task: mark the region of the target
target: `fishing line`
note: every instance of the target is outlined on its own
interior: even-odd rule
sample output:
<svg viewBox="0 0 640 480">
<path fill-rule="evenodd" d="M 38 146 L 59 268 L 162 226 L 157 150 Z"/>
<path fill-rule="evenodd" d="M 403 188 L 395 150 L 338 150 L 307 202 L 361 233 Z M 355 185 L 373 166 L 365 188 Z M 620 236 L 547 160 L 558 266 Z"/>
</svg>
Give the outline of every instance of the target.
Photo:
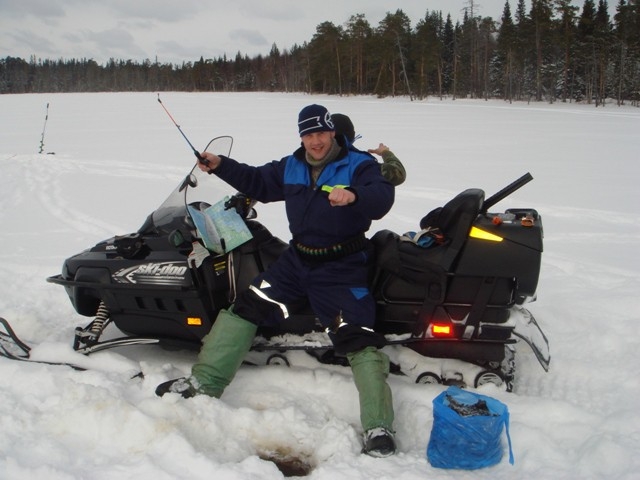
<svg viewBox="0 0 640 480">
<path fill-rule="evenodd" d="M 203 157 L 201 155 L 195 148 L 184 133 L 179 124 L 175 120 L 171 114 L 167 109 L 161 100 L 158 92 L 157 99 L 171 120 L 177 128 L 192 150 L 198 160 L 205 165 L 209 165 L 209 161 Z"/>
</svg>

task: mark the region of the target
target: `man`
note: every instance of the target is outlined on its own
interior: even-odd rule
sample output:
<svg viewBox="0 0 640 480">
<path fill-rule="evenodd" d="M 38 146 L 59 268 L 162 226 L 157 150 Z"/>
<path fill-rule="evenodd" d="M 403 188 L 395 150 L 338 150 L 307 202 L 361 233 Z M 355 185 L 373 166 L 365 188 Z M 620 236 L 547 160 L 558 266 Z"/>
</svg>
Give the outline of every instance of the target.
<svg viewBox="0 0 640 480">
<path fill-rule="evenodd" d="M 255 279 L 248 290 L 239 294 L 233 307 L 219 313 L 210 333 L 206 336 L 190 377 L 166 382 L 157 387 L 156 394 L 175 392 L 187 398 L 201 393 L 219 398 L 236 373 L 251 345 L 259 325 L 274 325 L 288 316 L 286 305 L 306 297 L 331 338 L 336 352 L 348 358 L 359 395 L 361 421 L 364 432 L 364 453 L 380 457 L 391 455 L 396 451 L 392 425 L 394 416 L 390 389 L 386 381 L 389 371 L 389 358 L 378 349 L 385 344 L 384 338 L 372 330 L 375 319 L 375 304 L 366 284 L 373 249 L 365 235 L 373 220 L 383 217 L 390 209 L 394 200 L 394 188 L 381 174 L 380 166 L 370 154 L 349 148 L 343 138 L 336 138 L 331 116 L 325 107 L 313 103 L 299 112 L 298 127 L 302 145 L 293 154 L 258 167 L 242 164 L 232 159 L 206 152 L 202 155 L 205 161 L 200 168 L 216 175 L 238 190 L 261 202 L 284 201 L 292 237 L 289 248 L 262 274 Z"/>
<path fill-rule="evenodd" d="M 404 166 L 394 153 L 385 144 L 380 143 L 378 147 L 374 149 L 368 149 L 367 152 L 381 156 L 383 161 L 381 168 L 383 176 L 389 180 L 394 186 L 398 186 L 404 182 L 406 178 L 406 172 Z M 355 128 L 350 118 L 346 115 L 338 113 L 334 113 L 331 117 L 335 127 L 336 135 L 344 135 L 351 146 L 360 136 L 355 134 Z"/>
</svg>

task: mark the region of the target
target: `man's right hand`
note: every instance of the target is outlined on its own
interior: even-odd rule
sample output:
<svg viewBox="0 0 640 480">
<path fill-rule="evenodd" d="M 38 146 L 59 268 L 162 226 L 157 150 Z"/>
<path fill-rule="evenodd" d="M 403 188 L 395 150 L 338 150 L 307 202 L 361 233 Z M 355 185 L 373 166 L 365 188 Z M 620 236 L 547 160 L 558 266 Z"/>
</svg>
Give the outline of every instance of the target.
<svg viewBox="0 0 640 480">
<path fill-rule="evenodd" d="M 221 161 L 220 157 L 212 153 L 205 151 L 199 155 L 207 162 L 200 161 L 198 164 L 199 169 L 205 172 L 209 173 L 216 169 L 220 165 Z"/>
</svg>

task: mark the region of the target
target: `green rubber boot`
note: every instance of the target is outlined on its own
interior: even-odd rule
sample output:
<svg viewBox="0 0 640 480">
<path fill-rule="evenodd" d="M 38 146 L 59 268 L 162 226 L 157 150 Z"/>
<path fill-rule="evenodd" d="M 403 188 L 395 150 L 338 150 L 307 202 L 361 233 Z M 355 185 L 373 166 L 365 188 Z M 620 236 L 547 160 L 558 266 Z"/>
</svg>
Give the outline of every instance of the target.
<svg viewBox="0 0 640 480">
<path fill-rule="evenodd" d="M 211 330 L 203 339 L 203 344 L 199 353 L 197 363 L 192 366 L 192 375 L 198 383 L 197 392 L 219 398 L 236 374 L 251 346 L 257 330 L 257 326 L 236 315 L 231 310 L 221 310 L 218 315 Z"/>
<path fill-rule="evenodd" d="M 391 390 L 386 381 L 389 372 L 390 362 L 386 354 L 373 347 L 367 347 L 359 351 L 347 354 L 348 359 L 352 370 L 355 384 L 359 393 L 360 415 L 362 426 L 365 432 L 377 428 L 381 428 L 393 432 L 392 426 L 394 418 Z"/>
</svg>

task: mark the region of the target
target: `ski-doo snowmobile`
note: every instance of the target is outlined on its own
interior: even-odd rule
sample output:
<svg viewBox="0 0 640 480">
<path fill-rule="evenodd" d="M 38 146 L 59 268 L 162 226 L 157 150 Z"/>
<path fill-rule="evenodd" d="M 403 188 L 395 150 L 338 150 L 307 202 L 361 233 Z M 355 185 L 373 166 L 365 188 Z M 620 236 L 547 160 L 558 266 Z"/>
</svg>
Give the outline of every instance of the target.
<svg viewBox="0 0 640 480">
<path fill-rule="evenodd" d="M 421 219 L 419 232 L 402 235 L 383 229 L 371 237 L 377 255 L 369 286 L 377 302 L 376 330 L 385 335 L 388 345 L 384 347 L 392 361 L 393 371 L 420 383 L 440 383 L 477 386 L 490 381 L 511 390 L 514 377 L 516 343 L 528 343 L 545 371 L 550 361 L 547 339 L 524 304 L 535 299 L 543 247 L 542 217 L 532 208 L 510 209 L 502 213 L 488 213 L 488 209 L 533 178 L 528 173 L 487 200 L 482 189 L 468 189 Z M 288 245 L 256 220 L 255 202 L 238 192 L 213 205 L 206 202 L 220 199 L 221 181 L 194 168 L 159 208 L 152 212 L 137 232 L 110 238 L 66 260 L 61 273 L 46 280 L 64 287 L 77 313 L 94 319 L 87 325 L 76 329 L 74 349 L 85 354 L 119 345 L 154 343 L 166 346 L 200 348 L 201 339 L 208 333 L 220 309 L 229 307 L 237 293 L 248 287 L 250 281 L 273 262 Z M 277 328 L 260 328 L 251 353 L 262 363 L 290 363 L 286 355 L 293 350 L 304 350 L 321 362 L 346 365 L 346 359 L 335 353 L 326 334 L 308 305 L 291 305 L 289 317 Z M 228 156 L 233 142 L 231 137 L 217 137 L 205 149 Z M 102 335 L 109 322 L 126 335 L 103 341 Z"/>
</svg>

